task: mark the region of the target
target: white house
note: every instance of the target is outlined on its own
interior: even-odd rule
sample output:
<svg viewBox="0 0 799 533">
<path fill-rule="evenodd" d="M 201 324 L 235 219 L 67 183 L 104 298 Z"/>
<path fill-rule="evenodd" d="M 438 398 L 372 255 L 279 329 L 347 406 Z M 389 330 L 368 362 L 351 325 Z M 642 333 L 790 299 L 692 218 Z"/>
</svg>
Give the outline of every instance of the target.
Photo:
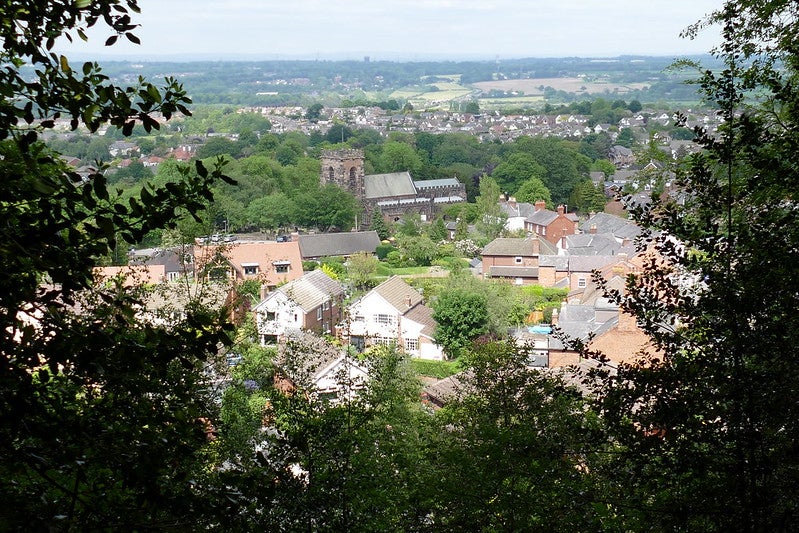
<svg viewBox="0 0 799 533">
<path fill-rule="evenodd" d="M 433 338 L 436 324 L 432 317 L 432 310 L 424 305 L 422 296 L 418 292 L 399 277 L 393 276 L 373 289 L 350 306 L 349 315 L 342 328 L 342 337 L 346 339 L 359 350 L 374 344 L 389 345 L 393 344 L 411 356 L 425 359 L 444 360 L 443 348 L 436 344 Z"/>
<path fill-rule="evenodd" d="M 253 308 L 257 328 L 262 345 L 273 344 L 289 332 L 301 330 L 307 330 L 319 333 L 332 333 L 334 327 L 341 319 L 344 290 L 340 283 L 332 279 L 321 270 L 314 270 L 293 281 L 286 284 L 271 292 Z"/>
</svg>

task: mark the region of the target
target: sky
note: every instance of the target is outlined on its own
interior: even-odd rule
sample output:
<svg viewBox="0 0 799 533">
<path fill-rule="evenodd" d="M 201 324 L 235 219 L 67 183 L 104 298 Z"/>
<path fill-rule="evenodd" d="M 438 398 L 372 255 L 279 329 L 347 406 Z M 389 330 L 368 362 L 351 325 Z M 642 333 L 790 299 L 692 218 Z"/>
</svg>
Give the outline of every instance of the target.
<svg viewBox="0 0 799 533">
<path fill-rule="evenodd" d="M 126 42 L 110 47 L 102 46 L 110 31 L 91 32 L 89 43 L 59 45 L 60 51 L 77 55 L 141 60 L 189 58 L 208 59 L 341 59 L 404 60 L 541 57 L 613 57 L 625 55 L 681 56 L 708 52 L 718 41 L 718 32 L 706 31 L 693 41 L 678 37 L 682 30 L 722 4 L 717 0 L 138 0 L 142 12 L 133 19 L 142 26 L 134 32 L 142 41 L 139 46 Z"/>
</svg>

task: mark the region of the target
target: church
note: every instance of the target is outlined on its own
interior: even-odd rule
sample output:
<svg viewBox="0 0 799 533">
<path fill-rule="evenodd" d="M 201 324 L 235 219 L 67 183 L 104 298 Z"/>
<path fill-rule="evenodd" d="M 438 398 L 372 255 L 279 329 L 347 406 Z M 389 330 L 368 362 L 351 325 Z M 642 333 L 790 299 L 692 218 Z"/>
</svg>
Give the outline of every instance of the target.
<svg viewBox="0 0 799 533">
<path fill-rule="evenodd" d="M 364 175 L 364 152 L 358 149 L 323 150 L 321 157 L 321 174 L 320 178 L 322 185 L 334 184 L 354 195 L 364 208 L 363 226 L 369 226 L 373 217 L 379 214 L 388 222 L 396 222 L 409 213 L 419 214 L 423 220 L 432 221 L 445 205 L 466 202 L 466 194 L 465 185 L 454 178 L 414 181 L 408 171 L 383 174 Z"/>
</svg>

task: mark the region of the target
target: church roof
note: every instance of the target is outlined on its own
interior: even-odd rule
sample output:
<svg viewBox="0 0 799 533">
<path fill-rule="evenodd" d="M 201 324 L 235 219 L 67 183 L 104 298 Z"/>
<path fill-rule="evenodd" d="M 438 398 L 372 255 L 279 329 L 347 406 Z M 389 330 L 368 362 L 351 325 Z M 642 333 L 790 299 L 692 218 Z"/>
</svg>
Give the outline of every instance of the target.
<svg viewBox="0 0 799 533">
<path fill-rule="evenodd" d="M 409 172 L 405 171 L 396 173 L 368 175 L 364 177 L 365 193 L 365 198 L 369 199 L 384 198 L 399 196 L 410 195 L 415 196 L 417 192 Z"/>
</svg>

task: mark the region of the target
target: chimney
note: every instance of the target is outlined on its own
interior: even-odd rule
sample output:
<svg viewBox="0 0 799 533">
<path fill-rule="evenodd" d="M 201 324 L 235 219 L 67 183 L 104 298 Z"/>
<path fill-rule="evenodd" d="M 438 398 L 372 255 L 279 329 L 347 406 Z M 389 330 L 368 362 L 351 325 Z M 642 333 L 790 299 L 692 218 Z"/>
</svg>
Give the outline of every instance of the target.
<svg viewBox="0 0 799 533">
<path fill-rule="evenodd" d="M 537 212 L 546 209 L 546 202 L 542 200 L 539 200 L 535 202 L 534 207 L 534 212 Z"/>
<path fill-rule="evenodd" d="M 596 234 L 597 232 L 597 228 L 595 224 L 593 224 L 590 226 L 589 233 L 592 234 Z"/>
<path fill-rule="evenodd" d="M 565 209 L 564 205 L 560 205 L 557 207 L 557 211 L 559 216 L 563 216 Z"/>
<path fill-rule="evenodd" d="M 558 325 L 559 316 L 559 312 L 557 308 L 556 308 L 552 310 L 551 325 L 556 326 Z"/>
<path fill-rule="evenodd" d="M 405 298 L 405 303 L 408 308 L 412 307 L 411 306 L 411 299 L 410 295 L 406 295 Z"/>
<path fill-rule="evenodd" d="M 537 257 L 540 253 L 540 242 L 537 234 L 534 234 L 531 240 L 532 248 L 532 255 Z"/>
<path fill-rule="evenodd" d="M 508 203 L 512 208 L 516 208 L 517 204 L 517 201 L 515 197 L 512 196 L 508 198 Z"/>
<path fill-rule="evenodd" d="M 502 193 L 499 196 L 499 202 L 501 203 L 505 203 L 506 201 L 506 195 Z"/>
</svg>

